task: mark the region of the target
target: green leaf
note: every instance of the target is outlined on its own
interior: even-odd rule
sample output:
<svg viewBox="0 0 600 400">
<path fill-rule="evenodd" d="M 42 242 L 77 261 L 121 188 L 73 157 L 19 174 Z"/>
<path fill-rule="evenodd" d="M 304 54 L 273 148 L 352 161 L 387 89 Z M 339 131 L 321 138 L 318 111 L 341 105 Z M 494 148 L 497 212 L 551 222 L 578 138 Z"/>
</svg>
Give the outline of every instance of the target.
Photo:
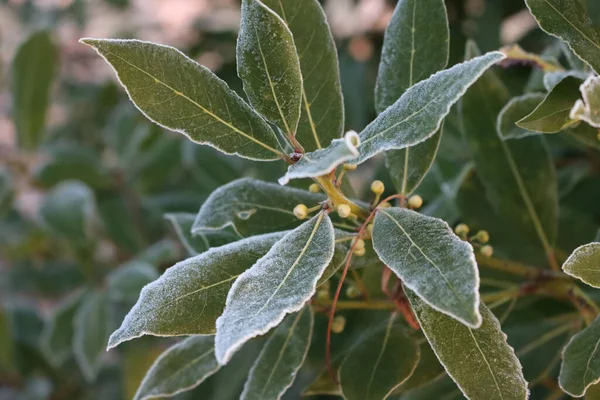
<svg viewBox="0 0 600 400">
<path fill-rule="evenodd" d="M 111 301 L 118 302 L 133 303 L 137 300 L 142 288 L 159 277 L 155 267 L 145 262 L 137 261 L 132 261 L 111 271 L 107 276 L 106 281 L 109 297 Z"/>
<path fill-rule="evenodd" d="M 502 109 L 498 115 L 497 120 L 497 132 L 502 140 L 513 139 L 519 139 L 525 137 L 539 134 L 539 132 L 531 131 L 520 127 L 515 123 L 533 112 L 544 99 L 546 95 L 542 93 L 528 93 L 521 96 L 512 98 Z"/>
<path fill-rule="evenodd" d="M 420 354 L 418 344 L 404 332 L 406 328 L 396 322 L 398 314 L 392 314 L 385 326 L 366 334 L 364 338 L 352 348 L 342 363 L 339 372 L 339 379 L 344 399 L 350 400 L 373 400 L 386 399 L 394 390 L 411 376 L 418 364 Z"/>
<path fill-rule="evenodd" d="M 549 92 L 561 81 L 567 77 L 570 76 L 577 78 L 583 81 L 589 77 L 589 74 L 581 71 L 575 70 L 568 70 L 566 71 L 558 71 L 548 72 L 544 74 L 543 80 L 544 86 L 547 92 Z"/>
<path fill-rule="evenodd" d="M 90 231 L 93 220 L 95 209 L 94 195 L 90 188 L 81 182 L 75 181 L 66 181 L 57 186 L 47 194 L 40 209 L 40 214 L 47 226 L 53 231 L 77 243 L 81 242 L 90 236 Z"/>
<path fill-rule="evenodd" d="M 420 184 L 431 167 L 437 154 L 443 131 L 443 126 L 432 136 L 423 142 L 411 147 L 401 150 L 393 150 L 386 153 L 385 162 L 395 187 L 399 194 L 407 195 L 413 192 Z"/>
<path fill-rule="evenodd" d="M 420 345 L 420 355 L 418 364 L 412 375 L 401 385 L 394 390 L 393 394 L 404 393 L 427 384 L 429 382 L 436 380 L 445 375 L 445 371 L 443 367 L 440 363 L 428 342 L 421 338 L 422 343 Z"/>
<path fill-rule="evenodd" d="M 310 345 L 314 322 L 313 312 L 310 306 L 305 306 L 299 313 L 287 316 L 275 330 L 265 345 L 250 371 L 241 399 L 247 400 L 256 399 L 279 399 L 292 384 L 299 370 L 304 362 Z"/>
<path fill-rule="evenodd" d="M 249 159 L 265 161 L 275 160 L 281 156 L 280 146 L 273 131 L 263 119 L 220 79 L 205 67 L 198 64 L 179 51 L 171 47 L 135 40 L 82 39 L 81 42 L 94 48 L 114 69 L 133 103 L 152 121 L 164 127 L 183 134 L 196 143 L 207 144 L 227 154 L 234 154 Z"/>
<path fill-rule="evenodd" d="M 81 290 L 67 297 L 58 304 L 45 324 L 40 340 L 40 347 L 46 358 L 53 366 L 58 367 L 62 365 L 71 355 L 73 350 L 74 324 L 74 319 L 79 305 L 80 305 L 83 293 Z"/>
<path fill-rule="evenodd" d="M 600 77 L 590 76 L 580 87 L 580 89 L 583 100 L 579 100 L 578 99 L 570 113 L 570 119 L 583 120 L 593 127 L 600 128 L 600 118 L 598 115 L 600 112 Z"/>
<path fill-rule="evenodd" d="M 214 336 L 191 336 L 172 346 L 158 357 L 146 374 L 137 391 L 133 400 L 147 400 L 162 397 L 170 397 L 182 392 L 190 390 L 198 386 L 206 379 L 218 371 L 220 367 L 214 355 Z"/>
<path fill-rule="evenodd" d="M 340 138 L 344 125 L 344 110 L 336 47 L 324 12 L 320 5 L 318 0 L 262 0 L 265 4 L 278 14 L 286 23 L 292 33 L 297 50 L 302 74 L 302 98 L 301 115 L 296 134 L 296 138 L 302 145 L 306 151 L 312 151 L 328 146 L 333 139 Z"/>
<path fill-rule="evenodd" d="M 77 309 L 74 319 L 73 351 L 76 359 L 87 382 L 93 382 L 103 364 L 103 358 L 105 354 L 106 343 L 110 332 L 109 315 L 109 303 L 108 298 L 105 293 L 98 291 L 89 294 L 82 300 L 82 304 Z"/>
<path fill-rule="evenodd" d="M 290 179 L 310 178 L 324 175 L 332 171 L 339 165 L 347 161 L 355 159 L 359 154 L 357 147 L 360 143 L 359 137 L 354 131 L 350 131 L 345 134 L 344 139 L 334 139 L 329 147 L 317 150 L 311 153 L 304 154 L 302 158 L 294 164 L 289 166 L 288 170 L 284 176 L 277 181 L 282 185 L 286 185 Z"/>
<path fill-rule="evenodd" d="M 302 79 L 298 56 L 292 35 L 286 24 L 278 15 L 259 0 L 243 0 L 241 25 L 237 43 L 237 70 L 242 82 L 250 104 L 270 121 L 277 126 L 289 137 L 295 134 L 300 116 Z"/>
<path fill-rule="evenodd" d="M 183 245 L 190 256 L 194 256 L 200 254 L 213 247 L 217 247 L 240 239 L 240 236 L 232 229 L 208 230 L 200 231 L 196 234 L 192 234 L 192 228 L 196 219 L 196 215 L 189 213 L 170 213 L 165 215 L 165 218 L 170 221 L 180 241 Z"/>
<path fill-rule="evenodd" d="M 585 393 L 588 387 L 600 381 L 600 358 L 598 353 L 598 349 L 600 342 L 600 319 L 596 318 L 593 323 L 573 337 L 563 351 L 563 359 L 560 371 L 559 380 L 559 384 L 562 389 L 571 396 L 582 397 Z"/>
<path fill-rule="evenodd" d="M 509 98 L 508 90 L 492 71 L 488 71 L 467 91 L 462 100 L 462 114 L 465 136 L 472 151 L 478 176 L 485 187 L 486 195 L 497 215 L 501 215 L 505 222 L 503 224 L 514 228 L 517 236 L 523 243 L 533 243 L 550 255 L 557 231 L 558 199 L 555 169 L 544 138 L 538 135 L 517 140 L 504 141 L 495 133 L 498 115 Z M 467 58 L 479 52 L 472 41 L 467 47 Z"/>
<path fill-rule="evenodd" d="M 449 112 L 451 107 L 477 79 L 480 75 L 497 62 L 505 58 L 501 52 L 491 52 L 482 56 L 439 72 L 411 87 L 392 105 L 383 112 L 360 133 L 361 144 L 359 148 L 360 156 L 352 163 L 361 163 L 379 153 L 387 150 L 400 149 L 415 145 L 427 139 L 439 130 L 442 121 Z"/>
<path fill-rule="evenodd" d="M 534 111 L 517 122 L 517 126 L 531 131 L 543 133 L 556 133 L 577 122 L 570 118 L 570 112 L 576 102 L 579 98 L 579 86 L 582 82 L 579 78 L 572 76 L 567 76 L 554 87 Z"/>
<path fill-rule="evenodd" d="M 329 216 L 322 212 L 287 234 L 272 247 L 270 251 L 237 279 L 228 295 L 224 312 L 217 320 L 216 355 L 220 364 L 226 364 L 234 352 L 250 339 L 263 334 L 279 324 L 287 314 L 300 310 L 315 292 L 317 282 L 332 259 L 334 252 L 334 230 Z"/>
<path fill-rule="evenodd" d="M 526 4 L 542 29 L 547 33 L 565 41 L 576 55 L 588 64 L 598 73 L 600 73 L 600 31 L 594 27 L 593 23 L 578 0 L 526 0 Z"/>
<path fill-rule="evenodd" d="M 39 146 L 43 138 L 50 91 L 58 60 L 58 52 L 48 31 L 40 31 L 30 36 L 18 49 L 12 64 L 12 76 L 11 87 L 13 102 L 13 119 L 16 130 L 19 147 L 30 150 Z"/>
<path fill-rule="evenodd" d="M 485 305 L 480 304 L 480 312 L 482 316 L 482 323 L 480 328 L 472 329 L 436 311 L 425 304 L 412 291 L 406 290 L 407 295 L 424 333 L 431 346 L 448 373 L 457 384 L 467 398 L 474 400 L 524 400 L 528 398 L 528 392 L 527 383 L 524 379 L 521 366 L 512 348 L 506 343 L 506 335 L 502 332 L 498 321 Z"/>
<path fill-rule="evenodd" d="M 0 371 L 11 371 L 14 369 L 13 354 L 13 335 L 10 322 L 10 316 L 5 308 L 0 306 Z"/>
<path fill-rule="evenodd" d="M 375 92 L 377 112 L 382 112 L 388 107 L 396 102 L 407 89 L 446 67 L 449 53 L 449 32 L 446 8 L 443 0 L 400 0 L 396 6 L 394 13 L 385 33 Z"/>
<path fill-rule="evenodd" d="M 562 266 L 564 272 L 596 288 L 600 288 L 600 243 L 595 242 L 583 245 L 575 249 Z"/>
<path fill-rule="evenodd" d="M 171 267 L 157 280 L 142 289 L 138 301 L 126 316 L 120 328 L 115 331 L 109 339 L 108 348 L 112 348 L 123 342 L 145 335 L 164 336 L 174 336 L 215 333 L 215 321 L 224 309 L 227 294 L 234 280 L 266 253 L 283 235 L 282 233 L 256 236 L 209 250 L 197 256 L 189 258 Z M 190 312 L 198 313 L 190 319 Z"/>
<path fill-rule="evenodd" d="M 478 310 L 479 300 L 479 276 L 472 246 L 455 235 L 450 227 L 443 220 L 426 216 L 410 210 L 401 208 L 379 209 L 375 217 L 373 229 L 373 247 L 382 261 L 401 279 L 405 286 L 416 292 L 427 304 L 439 311 L 457 319 L 467 325 L 477 329 L 481 323 L 481 317 Z"/>
<path fill-rule="evenodd" d="M 427 384 L 414 389 L 393 399 L 398 400 L 429 400 L 433 399 L 440 400 L 464 400 L 465 398 L 451 378 L 446 375 Z"/>
<path fill-rule="evenodd" d="M 246 236 L 290 229 L 297 227 L 302 222 L 293 215 L 293 208 L 300 203 L 311 207 L 325 200 L 325 196 L 293 188 L 288 188 L 275 184 L 247 178 L 243 178 L 225 185 L 214 191 L 204 203 L 200 209 L 192 228 L 192 234 L 204 233 L 211 230 L 221 230 L 230 226 L 242 236 Z"/>
</svg>

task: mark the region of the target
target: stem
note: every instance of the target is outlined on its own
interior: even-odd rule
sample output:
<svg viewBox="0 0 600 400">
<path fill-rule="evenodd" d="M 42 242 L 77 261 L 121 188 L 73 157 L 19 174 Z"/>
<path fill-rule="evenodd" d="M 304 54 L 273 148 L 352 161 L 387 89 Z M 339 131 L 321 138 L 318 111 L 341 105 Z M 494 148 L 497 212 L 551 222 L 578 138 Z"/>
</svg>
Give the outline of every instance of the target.
<svg viewBox="0 0 600 400">
<path fill-rule="evenodd" d="M 379 300 L 357 301 L 339 301 L 335 302 L 331 300 L 316 300 L 312 302 L 313 306 L 320 307 L 327 309 L 331 308 L 335 304 L 336 310 L 366 310 L 364 309 L 373 310 L 395 310 L 396 308 L 395 304 L 391 301 L 387 300 Z"/>
<path fill-rule="evenodd" d="M 328 176 L 321 176 L 314 179 L 320 184 L 320 185 L 329 198 L 335 205 L 344 204 L 348 204 L 350 207 L 352 212 L 358 216 L 365 217 L 367 216 L 367 211 L 363 209 L 359 206 L 350 200 L 343 194 L 339 188 L 335 186 Z"/>
<path fill-rule="evenodd" d="M 477 254 L 476 255 L 476 260 L 479 266 L 485 267 L 505 272 L 514 275 L 521 276 L 526 278 L 535 280 L 538 279 L 557 279 L 572 280 L 569 276 L 559 271 L 554 271 L 546 269 L 542 269 L 517 262 L 487 257 Z"/>
</svg>

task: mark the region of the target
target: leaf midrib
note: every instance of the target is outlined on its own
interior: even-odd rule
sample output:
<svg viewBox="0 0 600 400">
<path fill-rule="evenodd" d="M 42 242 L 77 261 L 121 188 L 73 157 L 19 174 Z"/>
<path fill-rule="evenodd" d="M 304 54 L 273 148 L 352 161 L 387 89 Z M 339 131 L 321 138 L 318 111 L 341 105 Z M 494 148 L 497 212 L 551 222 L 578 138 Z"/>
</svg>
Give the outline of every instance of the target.
<svg viewBox="0 0 600 400">
<path fill-rule="evenodd" d="M 115 53 L 103 47 L 102 51 L 112 55 L 151 78 L 154 79 L 155 83 L 158 83 L 170 90 L 175 94 L 181 97 L 200 109 L 200 110 L 235 132 L 252 141 L 279 156 L 283 156 L 283 153 L 262 142 L 231 124 L 231 123 L 224 120 L 209 110 L 180 91 L 178 91 L 152 74 L 148 72 Z"/>
<path fill-rule="evenodd" d="M 474 342 L 476 347 L 481 355 L 492 377 L 497 389 L 501 399 L 503 400 L 504 398 L 498 382 L 489 362 L 488 361 L 485 355 L 481 349 L 476 338 L 475 337 L 471 329 L 472 328 L 467 327 L 468 330 Z"/>
</svg>

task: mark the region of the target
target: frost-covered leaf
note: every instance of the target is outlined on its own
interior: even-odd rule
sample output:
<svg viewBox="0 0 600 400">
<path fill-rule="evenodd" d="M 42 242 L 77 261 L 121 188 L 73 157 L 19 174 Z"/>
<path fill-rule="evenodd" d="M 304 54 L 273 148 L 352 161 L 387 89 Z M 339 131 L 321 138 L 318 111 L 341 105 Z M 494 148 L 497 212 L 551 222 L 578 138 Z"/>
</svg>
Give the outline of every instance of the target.
<svg viewBox="0 0 600 400">
<path fill-rule="evenodd" d="M 497 215 L 503 216 L 504 224 L 514 228 L 514 239 L 548 253 L 552 250 L 557 231 L 558 209 L 558 195 L 554 165 L 544 138 L 540 135 L 505 141 L 495 134 L 498 115 L 509 99 L 508 91 L 499 78 L 492 71 L 488 71 L 467 91 L 462 100 L 462 116 L 465 136 L 472 151 L 477 174 L 484 186 L 486 196 Z M 467 47 L 467 58 L 479 53 L 476 47 L 471 41 Z"/>
<path fill-rule="evenodd" d="M 600 381 L 600 356 L 598 349 L 600 346 L 600 318 L 596 318 L 593 323 L 573 337 L 563 351 L 563 359 L 560 371 L 559 380 L 560 387 L 568 394 L 577 397 L 582 397 L 585 393 L 588 387 Z"/>
<path fill-rule="evenodd" d="M 415 145 L 432 136 L 440 127 L 442 121 L 449 112 L 452 105 L 456 103 L 470 85 L 474 83 L 481 74 L 495 63 L 505 58 L 501 52 L 491 52 L 484 55 L 439 72 L 411 87 L 392 105 L 384 111 L 360 133 L 361 144 L 359 148 L 360 156 L 352 163 L 361 163 L 379 153 L 387 150 L 400 149 Z"/>
<path fill-rule="evenodd" d="M 422 215 L 414 211 L 402 208 L 379 209 L 374 219 L 373 236 L 373 246 L 379 257 L 402 281 L 407 287 L 414 291 L 428 304 L 437 310 L 449 315 L 470 326 L 476 328 L 481 324 L 481 317 L 478 310 L 479 300 L 479 276 L 472 246 L 455 235 L 447 223 L 439 219 Z"/>
<path fill-rule="evenodd" d="M 544 100 L 528 115 L 516 122 L 518 126 L 531 131 L 543 133 L 556 133 L 577 122 L 569 117 L 572 107 L 579 98 L 579 86 L 581 82 L 579 78 L 572 76 L 567 76 L 561 81 L 549 92 Z"/>
<path fill-rule="evenodd" d="M 549 92 L 560 82 L 567 77 L 570 76 L 577 78 L 583 81 L 589 77 L 589 74 L 581 71 L 575 70 L 568 70 L 566 71 L 557 71 L 551 72 L 544 74 L 543 80 L 544 86 L 547 92 Z"/>
<path fill-rule="evenodd" d="M 542 29 L 549 34 L 557 37 L 567 43 L 571 49 L 577 56 L 588 64 L 598 73 L 600 73 L 600 32 L 586 13 L 581 3 L 577 0 L 526 0 L 526 4 Z"/>
<path fill-rule="evenodd" d="M 74 326 L 73 349 L 74 355 L 85 378 L 89 382 L 93 382 L 103 364 L 103 359 L 106 349 L 106 343 L 108 339 L 110 331 L 110 314 L 108 297 L 104 292 L 97 291 L 86 295 L 81 304 L 77 309 L 74 319 Z"/>
<path fill-rule="evenodd" d="M 590 125 L 596 128 L 600 128 L 600 77 L 594 76 L 590 76 L 580 87 L 580 89 L 583 100 L 577 100 L 570 113 L 570 119 L 582 120 L 586 122 Z"/>
<path fill-rule="evenodd" d="M 243 272 L 250 267 L 269 250 L 274 243 L 282 237 L 284 233 L 275 233 L 261 236 L 256 236 L 213 249 L 194 257 L 189 258 L 171 267 L 157 280 L 143 288 L 138 301 L 125 318 L 120 328 L 111 335 L 108 346 L 110 349 L 121 343 L 147 334 L 157 336 L 175 336 L 199 334 L 213 334 L 215 330 L 215 321 L 223 310 L 228 291 L 236 278 Z"/>
<path fill-rule="evenodd" d="M 132 303 L 137 300 L 142 288 L 153 281 L 157 279 L 159 275 L 155 267 L 145 262 L 139 261 L 132 261 L 122 265 L 110 272 L 106 279 L 108 294 L 111 301 L 120 302 Z"/>
<path fill-rule="evenodd" d="M 207 378 L 217 372 L 220 367 L 214 355 L 214 336 L 191 336 L 172 346 L 158 357 L 146 374 L 135 395 L 134 400 L 147 400 L 161 397 L 169 397 L 182 392 L 190 390 L 201 384 Z"/>
<path fill-rule="evenodd" d="M 207 144 L 227 154 L 235 154 L 245 158 L 266 161 L 278 159 L 281 154 L 280 146 L 274 132 L 262 118 L 220 79 L 205 67 L 198 64 L 176 49 L 167 46 L 135 40 L 84 39 L 80 41 L 92 47 L 115 69 L 120 81 L 125 87 L 132 101 L 149 119 L 162 126 L 181 133 L 196 143 Z"/>
<path fill-rule="evenodd" d="M 301 114 L 295 138 L 302 144 L 306 152 L 329 146 L 332 140 L 341 136 L 344 123 L 344 107 L 341 88 L 336 47 L 324 13 L 318 0 L 263 0 L 263 2 L 274 11 L 285 21 L 293 36 L 299 58 L 302 75 L 302 97 Z"/>
<path fill-rule="evenodd" d="M 81 182 L 73 181 L 67 181 L 60 184 L 47 194 L 40 209 L 40 214 L 45 224 L 53 231 L 73 241 L 78 243 L 89 237 L 90 230 L 95 210 L 94 199 L 94 195 L 90 188 Z"/>
<path fill-rule="evenodd" d="M 288 167 L 288 172 L 278 181 L 282 185 L 286 185 L 290 179 L 309 178 L 325 175 L 346 161 L 355 159 L 359 154 L 357 148 L 360 144 L 359 136 L 353 131 L 349 131 L 345 135 L 343 139 L 337 139 L 333 140 L 330 146 L 326 148 L 317 150 L 311 153 L 304 154 L 302 158 L 296 163 Z"/>
<path fill-rule="evenodd" d="M 385 33 L 375 92 L 377 112 L 382 112 L 388 107 L 396 102 L 407 89 L 446 67 L 448 61 L 449 47 L 449 32 L 447 15 L 444 0 L 400 0 L 396 6 L 394 13 Z"/>
<path fill-rule="evenodd" d="M 403 331 L 407 329 L 397 322 L 397 314 L 392 314 L 387 324 L 365 335 L 350 351 L 342 363 L 339 372 L 339 379 L 344 399 L 350 400 L 382 400 L 388 398 L 391 393 L 411 376 L 417 366 L 420 354 L 418 344 Z"/>
<path fill-rule="evenodd" d="M 460 388 L 467 398 L 474 400 L 525 400 L 528 396 L 528 385 L 523 376 L 522 368 L 512 348 L 506 343 L 506 336 L 501 330 L 498 320 L 485 305 L 480 304 L 480 312 L 482 316 L 482 323 L 480 328 L 472 329 L 449 317 L 436 311 L 423 302 L 411 290 L 405 290 L 423 331 L 431 346 L 448 373 Z"/>
<path fill-rule="evenodd" d="M 295 134 L 300 114 L 302 80 L 298 56 L 292 35 L 283 19 L 259 0 L 242 0 L 242 16 L 236 51 L 237 61 L 237 70 L 242 82 L 249 101 L 252 106 L 289 136 Z"/>
<path fill-rule="evenodd" d="M 600 243 L 595 242 L 593 243 L 589 243 L 576 248 L 563 265 L 562 268 L 564 272 L 583 281 L 587 284 L 596 288 L 600 288 Z"/>
<path fill-rule="evenodd" d="M 237 279 L 227 297 L 225 312 L 217 319 L 216 354 L 220 364 L 226 364 L 234 353 L 249 339 L 264 334 L 282 321 L 285 315 L 300 310 L 315 292 L 317 282 L 332 259 L 334 252 L 334 230 L 329 216 L 322 212 L 283 237 L 260 259 Z"/>
<path fill-rule="evenodd" d="M 265 345 L 250 371 L 241 399 L 248 400 L 279 399 L 292 384 L 306 357 L 310 345 L 314 321 L 313 313 L 310 306 L 305 306 L 299 313 L 290 315 L 276 328 Z"/>
<path fill-rule="evenodd" d="M 242 236 L 247 236 L 295 228 L 302 223 L 294 216 L 293 209 L 298 204 L 304 204 L 309 208 L 325 200 L 325 196 L 293 188 L 286 188 L 279 185 L 262 181 L 245 178 L 234 181 L 215 190 L 204 203 L 200 209 L 192 228 L 192 234 L 204 233 L 210 230 L 220 230 L 230 226 Z"/>
<path fill-rule="evenodd" d="M 539 132 L 531 131 L 520 127 L 515 123 L 533 112 L 537 107 L 546 97 L 544 93 L 528 93 L 521 96 L 512 98 L 502 109 L 498 115 L 497 120 L 497 131 L 502 140 L 511 139 L 519 139 L 525 137 L 539 134 Z"/>
<path fill-rule="evenodd" d="M 48 107 L 49 95 L 58 60 L 58 52 L 48 31 L 40 31 L 31 35 L 18 49 L 12 64 L 12 76 L 11 82 L 13 118 L 16 130 L 18 143 L 21 148 L 30 150 L 35 148 L 42 142 L 45 126 L 46 114 Z"/>
<path fill-rule="evenodd" d="M 40 346 L 46 358 L 52 365 L 57 367 L 63 364 L 72 353 L 73 347 L 72 345 L 74 333 L 74 319 L 77 309 L 81 302 L 83 292 L 79 291 L 61 301 L 56 307 L 49 318 L 46 322 L 40 340 Z"/>
<path fill-rule="evenodd" d="M 428 342 L 421 338 L 422 343 L 420 345 L 420 355 L 417 367 L 411 376 L 401 385 L 394 390 L 393 394 L 405 393 L 414 389 L 420 387 L 445 375 L 445 371 L 443 367 L 440 363 Z"/>
<path fill-rule="evenodd" d="M 213 247 L 217 247 L 240 239 L 240 236 L 230 227 L 217 230 L 208 230 L 200 231 L 192 235 L 192 228 L 197 216 L 190 213 L 170 213 L 165 215 L 165 218 L 170 221 L 180 241 L 183 245 L 190 256 L 197 255 Z"/>
</svg>

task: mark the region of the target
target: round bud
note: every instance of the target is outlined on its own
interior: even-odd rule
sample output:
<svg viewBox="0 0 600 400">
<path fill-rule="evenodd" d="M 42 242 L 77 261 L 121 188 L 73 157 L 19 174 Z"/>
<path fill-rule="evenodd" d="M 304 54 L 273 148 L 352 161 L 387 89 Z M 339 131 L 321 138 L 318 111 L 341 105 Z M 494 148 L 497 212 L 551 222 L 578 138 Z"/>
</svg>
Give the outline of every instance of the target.
<svg viewBox="0 0 600 400">
<path fill-rule="evenodd" d="M 342 218 L 346 218 L 350 216 L 351 212 L 351 209 L 349 205 L 347 204 L 339 204 L 337 207 L 337 211 L 338 215 Z"/>
<path fill-rule="evenodd" d="M 355 164 L 343 164 L 343 168 L 348 171 L 352 171 L 357 169 L 357 165 Z"/>
<path fill-rule="evenodd" d="M 481 246 L 480 252 L 483 256 L 487 257 L 491 257 L 493 254 L 493 247 L 490 245 L 486 245 L 482 247 Z"/>
<path fill-rule="evenodd" d="M 317 292 L 316 296 L 318 300 L 325 301 L 325 300 L 329 300 L 329 290 L 320 288 Z"/>
<path fill-rule="evenodd" d="M 408 206 L 414 209 L 418 209 L 422 206 L 423 202 L 423 199 L 418 195 L 414 195 L 410 197 L 408 201 Z"/>
<path fill-rule="evenodd" d="M 377 207 L 382 208 L 389 208 L 393 206 L 388 202 L 386 202 L 381 204 Z"/>
<path fill-rule="evenodd" d="M 318 184 L 314 183 L 309 186 L 309 191 L 312 193 L 318 193 L 320 192 L 320 188 Z"/>
<path fill-rule="evenodd" d="M 373 223 L 369 223 L 367 226 L 367 230 L 370 238 L 371 237 L 373 236 Z"/>
<path fill-rule="evenodd" d="M 300 204 L 296 205 L 293 211 L 293 213 L 297 218 L 301 220 L 306 218 L 308 214 L 308 208 L 303 204 Z"/>
<path fill-rule="evenodd" d="M 356 240 L 356 244 L 354 246 L 355 250 L 365 249 L 365 241 L 363 239 L 359 238 L 357 239 Z"/>
<path fill-rule="evenodd" d="M 381 195 L 384 192 L 385 188 L 385 187 L 382 181 L 378 180 L 376 180 L 371 183 L 371 191 L 377 195 Z"/>
<path fill-rule="evenodd" d="M 458 236 L 462 237 L 466 237 L 470 231 L 469 226 L 463 223 L 459 223 L 455 228 L 455 232 Z"/>
<path fill-rule="evenodd" d="M 333 319 L 332 324 L 332 332 L 337 333 L 342 333 L 345 327 L 346 321 L 345 317 L 341 316 L 338 316 Z"/>
<path fill-rule="evenodd" d="M 353 253 L 356 256 L 361 257 L 365 255 L 366 251 L 364 247 L 361 249 L 355 249 Z"/>
<path fill-rule="evenodd" d="M 351 285 L 347 287 L 346 292 L 345 292 L 347 297 L 352 299 L 360 297 L 362 294 L 359 289 L 355 286 L 353 285 Z"/>
<path fill-rule="evenodd" d="M 488 242 L 490 238 L 488 232 L 484 230 L 479 230 L 475 236 L 475 240 L 476 238 L 480 243 L 484 244 Z"/>
</svg>

